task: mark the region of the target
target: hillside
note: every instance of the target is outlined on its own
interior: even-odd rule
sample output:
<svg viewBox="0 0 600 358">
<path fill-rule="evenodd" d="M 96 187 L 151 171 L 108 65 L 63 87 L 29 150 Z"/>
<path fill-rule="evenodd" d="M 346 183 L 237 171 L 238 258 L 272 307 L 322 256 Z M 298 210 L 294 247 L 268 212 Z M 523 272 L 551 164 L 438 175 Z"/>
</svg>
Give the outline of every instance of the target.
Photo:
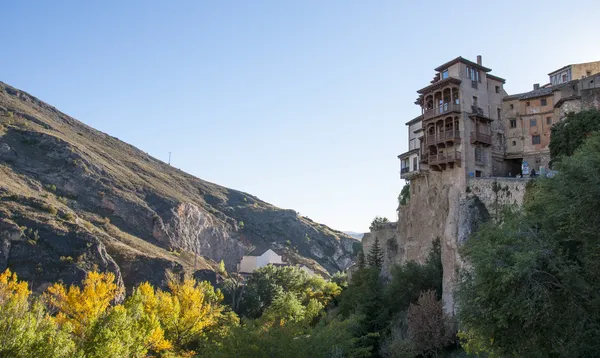
<svg viewBox="0 0 600 358">
<path fill-rule="evenodd" d="M 0 272 L 9 267 L 40 290 L 49 282 L 62 280 L 66 283 L 77 282 L 92 268 L 114 271 L 127 287 L 146 280 L 162 287 L 168 275 L 183 275 L 197 269 L 210 269 L 222 259 L 229 270 L 234 269 L 241 256 L 259 245 L 272 247 L 292 263 L 304 263 L 321 273 L 333 273 L 350 265 L 358 241 L 349 236 L 300 216 L 293 210 L 280 209 L 251 195 L 204 181 L 177 169 L 116 138 L 91 128 L 30 95 L 0 82 Z M 193 217 L 198 237 L 194 239 L 168 231 L 176 221 Z"/>
</svg>

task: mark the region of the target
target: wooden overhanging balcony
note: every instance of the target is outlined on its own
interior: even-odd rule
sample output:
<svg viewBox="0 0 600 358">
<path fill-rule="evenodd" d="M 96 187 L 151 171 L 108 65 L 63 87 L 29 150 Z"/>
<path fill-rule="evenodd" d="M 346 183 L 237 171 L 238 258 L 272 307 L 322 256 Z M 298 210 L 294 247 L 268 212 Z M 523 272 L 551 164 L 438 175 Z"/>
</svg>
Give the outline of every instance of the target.
<svg viewBox="0 0 600 358">
<path fill-rule="evenodd" d="M 425 136 L 425 145 L 434 145 L 442 143 L 451 142 L 456 142 L 456 143 L 460 142 L 460 130 L 448 130 L 431 135 Z"/>
<path fill-rule="evenodd" d="M 470 140 L 471 144 L 474 144 L 479 143 L 484 145 L 489 146 L 492 144 L 492 136 L 489 134 L 482 133 L 477 131 L 475 132 L 471 132 Z"/>
<path fill-rule="evenodd" d="M 453 151 L 445 153 L 441 153 L 429 155 L 428 162 L 429 165 L 435 165 L 452 163 L 456 162 L 460 162 L 461 158 L 461 152 L 459 151 Z"/>
<path fill-rule="evenodd" d="M 461 108 L 460 104 L 452 103 L 444 103 L 444 104 L 438 107 L 430 109 L 425 110 L 424 114 L 423 115 L 423 120 L 426 120 L 434 118 L 441 115 L 453 112 L 460 112 Z"/>
</svg>

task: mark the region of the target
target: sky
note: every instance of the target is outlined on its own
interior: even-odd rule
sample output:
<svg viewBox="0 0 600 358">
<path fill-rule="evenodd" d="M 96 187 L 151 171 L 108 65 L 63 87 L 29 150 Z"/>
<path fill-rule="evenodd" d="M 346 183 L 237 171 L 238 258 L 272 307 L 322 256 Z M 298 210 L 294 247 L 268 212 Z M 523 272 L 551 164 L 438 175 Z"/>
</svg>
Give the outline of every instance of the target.
<svg viewBox="0 0 600 358">
<path fill-rule="evenodd" d="M 595 16 L 600 12 L 600 0 L 585 0 L 569 3 L 554 1 L 408 1 L 299 0 L 241 1 L 63 1 L 0 1 L 0 11 L 3 15 L 0 60 L 0 80 L 28 92 L 84 123 L 134 145 L 165 162 L 172 152 L 172 165 L 203 179 L 252 194 L 282 208 L 293 209 L 314 220 L 340 230 L 365 232 L 375 215 L 396 219 L 397 197 L 404 183 L 400 178 L 397 155 L 408 150 L 406 122 L 420 114 L 415 92 L 429 83 L 435 73 L 434 68 L 460 55 L 474 61 L 477 55 L 483 55 L 483 64 L 496 75 L 508 79 L 505 88 L 509 94 L 530 90 L 533 83 L 547 83 L 547 73 L 568 64 L 600 60 Z"/>
</svg>

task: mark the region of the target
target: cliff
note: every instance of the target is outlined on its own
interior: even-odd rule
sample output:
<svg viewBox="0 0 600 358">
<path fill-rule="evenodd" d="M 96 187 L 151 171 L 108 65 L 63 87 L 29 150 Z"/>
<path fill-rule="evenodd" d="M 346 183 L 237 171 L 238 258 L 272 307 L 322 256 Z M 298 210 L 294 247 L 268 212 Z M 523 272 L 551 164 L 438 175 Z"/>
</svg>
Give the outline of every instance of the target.
<svg viewBox="0 0 600 358">
<path fill-rule="evenodd" d="M 234 269 L 240 258 L 258 245 L 266 245 L 283 254 L 284 258 L 293 263 L 303 263 L 324 274 L 336 272 L 349 266 L 358 242 L 347 235 L 300 216 L 293 210 L 280 209 L 249 194 L 204 181 L 174 168 L 111 136 L 93 129 L 26 93 L 0 82 L 0 271 L 10 266 L 22 279 L 33 283 L 35 290 L 43 289 L 47 283 L 59 280 L 69 283 L 80 281 L 88 270 L 95 268 L 115 272 L 127 287 L 145 280 L 162 287 L 169 275 L 182 275 L 198 269 L 210 269 L 222 259 L 229 270 Z M 187 229 L 177 223 L 186 223 Z"/>
<path fill-rule="evenodd" d="M 389 277 L 391 266 L 409 261 L 424 262 L 435 239 L 440 238 L 442 252 L 443 274 L 443 298 L 445 309 L 449 312 L 454 312 L 454 292 L 459 270 L 464 264 L 459 255 L 459 247 L 480 224 L 490 219 L 497 218 L 504 206 L 522 206 L 527 179 L 503 178 L 468 178 L 453 171 L 429 172 L 429 173 L 411 180 L 410 199 L 407 204 L 398 208 L 398 221 L 377 229 L 366 235 L 363 241 L 363 249 L 367 253 L 377 236 L 384 250 L 384 262 L 382 274 Z"/>
</svg>

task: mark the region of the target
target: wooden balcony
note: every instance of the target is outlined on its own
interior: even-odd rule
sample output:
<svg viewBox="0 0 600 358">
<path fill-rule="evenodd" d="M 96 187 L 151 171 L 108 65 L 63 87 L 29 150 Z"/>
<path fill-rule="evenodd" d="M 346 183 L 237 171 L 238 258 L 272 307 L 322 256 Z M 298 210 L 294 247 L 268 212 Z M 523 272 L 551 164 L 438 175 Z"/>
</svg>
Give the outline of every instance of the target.
<svg viewBox="0 0 600 358">
<path fill-rule="evenodd" d="M 452 163 L 461 161 L 461 152 L 459 151 L 450 151 L 452 152 L 433 154 L 435 155 L 429 155 L 428 162 L 429 165 L 436 165 Z"/>
<path fill-rule="evenodd" d="M 492 143 L 492 137 L 491 135 L 479 132 L 471 132 L 470 141 L 471 144 L 475 144 L 478 143 L 482 144 L 486 146 L 490 146 Z"/>
<path fill-rule="evenodd" d="M 456 143 L 460 142 L 460 131 L 456 130 L 445 130 L 447 131 L 437 133 L 432 135 L 425 136 L 425 145 L 434 145 L 442 143 L 452 142 L 456 142 Z"/>
<path fill-rule="evenodd" d="M 426 110 L 423 115 L 423 120 L 425 121 L 439 116 L 445 114 L 453 112 L 460 112 L 461 108 L 460 104 L 452 103 L 444 103 L 443 105 L 436 108 Z"/>
</svg>

